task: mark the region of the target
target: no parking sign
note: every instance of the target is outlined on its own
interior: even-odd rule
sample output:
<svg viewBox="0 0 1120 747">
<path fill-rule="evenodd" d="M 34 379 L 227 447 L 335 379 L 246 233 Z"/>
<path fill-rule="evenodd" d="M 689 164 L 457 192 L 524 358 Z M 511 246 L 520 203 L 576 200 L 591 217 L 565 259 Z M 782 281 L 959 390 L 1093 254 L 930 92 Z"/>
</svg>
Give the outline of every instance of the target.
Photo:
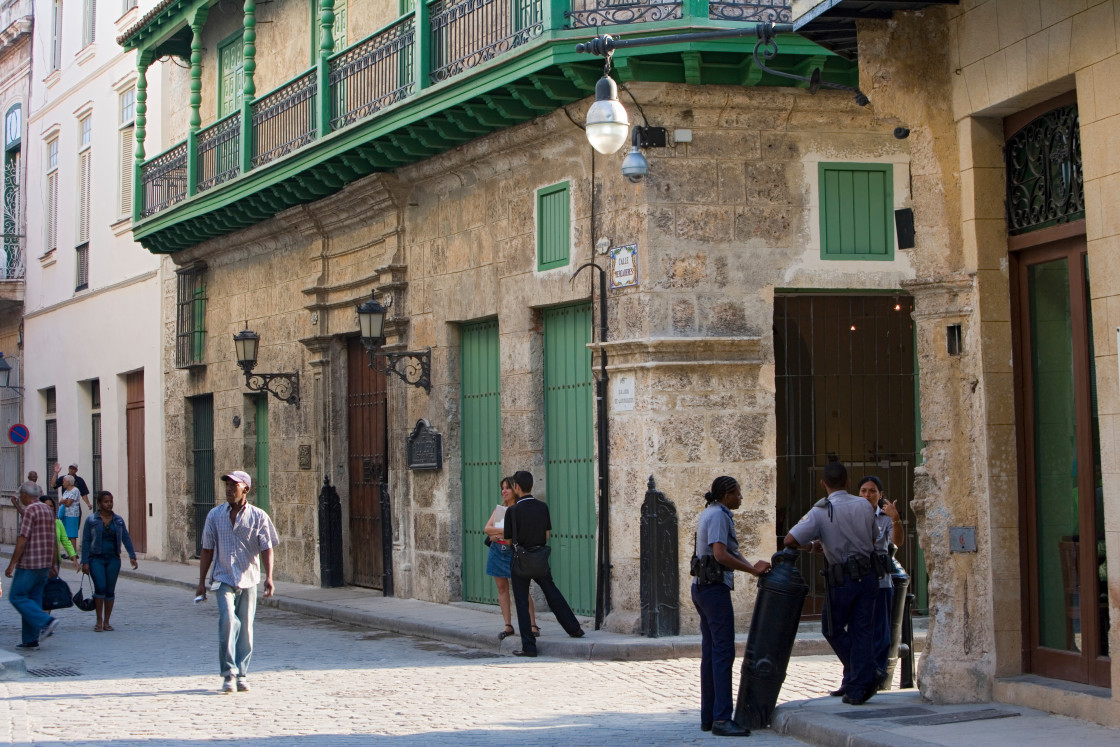
<svg viewBox="0 0 1120 747">
<path fill-rule="evenodd" d="M 8 437 L 11 443 L 17 445 L 24 445 L 28 440 L 30 435 L 29 430 L 25 425 L 17 423 L 11 426 L 8 432 Z"/>
</svg>

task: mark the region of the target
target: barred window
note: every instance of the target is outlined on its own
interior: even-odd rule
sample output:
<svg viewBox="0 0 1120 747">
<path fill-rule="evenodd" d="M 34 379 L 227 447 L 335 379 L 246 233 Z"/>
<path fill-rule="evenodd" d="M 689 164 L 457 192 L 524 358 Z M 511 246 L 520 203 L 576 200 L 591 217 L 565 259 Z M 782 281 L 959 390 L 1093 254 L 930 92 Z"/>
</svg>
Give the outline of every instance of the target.
<svg viewBox="0 0 1120 747">
<path fill-rule="evenodd" d="M 195 265 L 178 271 L 176 361 L 176 366 L 181 368 L 204 365 L 205 320 L 206 301 L 205 265 Z"/>
<path fill-rule="evenodd" d="M 100 384 L 99 379 L 92 379 L 90 383 L 91 411 L 92 479 L 92 491 L 95 496 L 103 488 L 102 458 L 101 415 L 100 411 L 101 405 Z"/>
<path fill-rule="evenodd" d="M 56 395 L 54 386 L 42 390 L 44 401 L 44 410 L 46 415 L 44 432 L 45 436 L 45 446 L 46 466 L 44 471 L 47 481 L 53 473 L 53 466 L 58 462 L 56 410 Z"/>
</svg>

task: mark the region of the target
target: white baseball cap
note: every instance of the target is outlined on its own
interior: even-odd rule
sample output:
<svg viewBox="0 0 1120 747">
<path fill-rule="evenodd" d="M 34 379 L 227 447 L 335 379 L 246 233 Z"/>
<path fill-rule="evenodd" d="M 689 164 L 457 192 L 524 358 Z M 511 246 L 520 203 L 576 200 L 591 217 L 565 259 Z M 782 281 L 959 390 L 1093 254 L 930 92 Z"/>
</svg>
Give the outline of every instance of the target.
<svg viewBox="0 0 1120 747">
<path fill-rule="evenodd" d="M 233 471 L 220 478 L 224 481 L 229 481 L 241 483 L 247 488 L 251 488 L 251 478 L 245 471 Z"/>
</svg>

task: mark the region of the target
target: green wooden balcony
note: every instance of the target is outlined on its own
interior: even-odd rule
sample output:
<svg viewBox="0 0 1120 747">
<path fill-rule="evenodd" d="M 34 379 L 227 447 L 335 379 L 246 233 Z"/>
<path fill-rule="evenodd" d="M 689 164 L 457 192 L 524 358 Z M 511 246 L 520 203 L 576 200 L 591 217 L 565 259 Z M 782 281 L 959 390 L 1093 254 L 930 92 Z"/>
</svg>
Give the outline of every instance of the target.
<svg viewBox="0 0 1120 747">
<path fill-rule="evenodd" d="M 604 67 L 601 59 L 575 53 L 575 44 L 601 33 L 644 35 L 789 21 L 789 0 L 626 0 L 437 0 L 424 3 L 383 29 L 335 54 L 324 52 L 315 66 L 269 93 L 254 98 L 249 80 L 242 109 L 203 128 L 197 120 L 197 99 L 193 100 L 195 120 L 187 139 L 151 159 L 143 160 L 143 123 L 138 116 L 133 236 L 153 252 L 173 252 L 260 222 L 291 206 L 320 199 L 371 173 L 387 171 L 437 155 L 467 141 L 534 118 L 591 95 Z M 762 72 L 752 60 L 753 37 L 620 50 L 614 54 L 613 75 L 624 81 L 653 81 L 701 84 L 784 86 L 791 82 Z M 199 21 L 194 21 L 194 44 L 181 31 L 182 22 L 209 0 L 168 0 L 147 16 L 147 26 L 124 37 L 123 45 L 141 50 L 141 73 L 155 56 L 175 49 L 200 64 Z M 855 65 L 798 36 L 781 37 L 779 57 L 767 64 L 776 69 L 804 74 L 819 66 L 831 80 L 856 83 Z M 155 38 L 160 23 L 175 23 L 171 11 L 179 12 L 180 31 L 165 33 L 161 48 L 144 42 Z M 247 20 L 254 0 L 247 0 Z"/>
</svg>

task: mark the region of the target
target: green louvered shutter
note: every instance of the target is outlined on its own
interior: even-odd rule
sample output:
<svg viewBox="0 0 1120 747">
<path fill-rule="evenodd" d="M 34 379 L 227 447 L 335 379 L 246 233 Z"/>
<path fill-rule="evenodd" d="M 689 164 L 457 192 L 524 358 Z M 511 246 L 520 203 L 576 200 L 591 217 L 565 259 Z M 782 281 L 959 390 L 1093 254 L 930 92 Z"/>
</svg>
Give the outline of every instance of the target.
<svg viewBox="0 0 1120 747">
<path fill-rule="evenodd" d="M 494 508 L 501 500 L 499 485 L 501 478 L 501 418 L 498 320 L 462 326 L 461 333 L 461 442 L 462 464 L 463 567 L 463 597 L 465 601 L 497 603 L 496 584 L 484 573 L 488 549 L 483 544 L 485 526 Z"/>
<path fill-rule="evenodd" d="M 893 171 L 892 164 L 820 163 L 819 167 L 821 259 L 838 260 L 892 260 L 894 255 L 893 194 Z"/>
<path fill-rule="evenodd" d="M 240 109 L 243 100 L 244 90 L 244 43 L 242 33 L 233 38 L 228 40 L 219 47 L 219 104 L 218 119 L 224 117 Z"/>
<path fill-rule="evenodd" d="M 537 226 L 538 270 L 545 270 L 568 265 L 569 258 L 570 229 L 569 182 L 563 182 L 537 191 Z"/>
<path fill-rule="evenodd" d="M 594 500 L 596 484 L 594 470 L 593 400 L 590 342 L 591 310 L 587 303 L 548 310 L 544 314 L 544 394 L 546 483 L 544 499 L 549 506 L 552 526 L 550 544 L 552 548 L 551 563 L 553 576 L 574 611 L 586 615 L 594 614 L 596 509 Z"/>
</svg>

